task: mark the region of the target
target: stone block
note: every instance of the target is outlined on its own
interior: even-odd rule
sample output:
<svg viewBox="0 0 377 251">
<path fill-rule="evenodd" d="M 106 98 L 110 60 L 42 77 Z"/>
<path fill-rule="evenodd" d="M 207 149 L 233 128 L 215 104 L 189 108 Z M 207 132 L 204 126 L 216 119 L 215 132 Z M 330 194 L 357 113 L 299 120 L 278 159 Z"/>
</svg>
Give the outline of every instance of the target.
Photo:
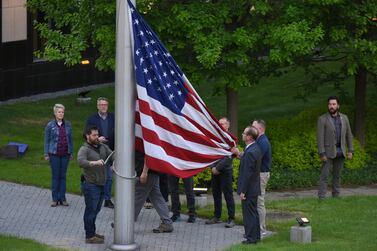
<svg viewBox="0 0 377 251">
<path fill-rule="evenodd" d="M 311 243 L 312 230 L 311 226 L 292 226 L 290 232 L 290 238 L 291 242 L 307 243 Z"/>
</svg>

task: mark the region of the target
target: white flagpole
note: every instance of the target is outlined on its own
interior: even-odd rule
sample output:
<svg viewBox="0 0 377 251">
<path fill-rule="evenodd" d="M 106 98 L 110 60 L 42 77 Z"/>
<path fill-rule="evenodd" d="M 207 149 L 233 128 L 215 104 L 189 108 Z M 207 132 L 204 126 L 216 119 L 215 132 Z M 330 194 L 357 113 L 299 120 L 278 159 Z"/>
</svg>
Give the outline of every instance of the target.
<svg viewBox="0 0 377 251">
<path fill-rule="evenodd" d="M 114 165 L 119 175 L 115 175 L 116 179 L 115 188 L 114 237 L 114 242 L 111 246 L 111 250 L 136 250 L 138 247 L 134 240 L 134 215 L 135 209 L 134 205 L 135 189 L 135 181 L 134 177 L 135 169 L 134 157 L 135 129 L 135 80 L 132 61 L 131 37 L 128 11 L 129 11 L 127 0 L 117 0 L 116 17 L 116 59 L 115 82 L 115 146 L 116 156 Z M 135 6 L 135 0 L 132 1 Z"/>
</svg>

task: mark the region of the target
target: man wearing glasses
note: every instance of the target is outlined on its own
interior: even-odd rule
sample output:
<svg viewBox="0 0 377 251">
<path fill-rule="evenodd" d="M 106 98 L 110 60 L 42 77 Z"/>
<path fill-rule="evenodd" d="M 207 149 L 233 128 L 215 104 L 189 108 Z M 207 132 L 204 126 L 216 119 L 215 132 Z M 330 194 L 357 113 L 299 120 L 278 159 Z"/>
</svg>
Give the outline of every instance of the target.
<svg viewBox="0 0 377 251">
<path fill-rule="evenodd" d="M 109 102 L 107 98 L 103 97 L 99 97 L 97 100 L 97 106 L 98 112 L 89 117 L 86 123 L 86 127 L 95 125 L 99 130 L 99 139 L 98 137 L 99 142 L 106 144 L 114 152 L 114 143 L 115 121 L 114 113 L 108 112 Z M 106 167 L 106 183 L 104 189 L 104 199 L 105 201 L 104 206 L 110 208 L 114 208 L 114 204 L 111 200 L 112 176 L 112 172 L 111 167 L 112 163 L 109 163 Z"/>
</svg>

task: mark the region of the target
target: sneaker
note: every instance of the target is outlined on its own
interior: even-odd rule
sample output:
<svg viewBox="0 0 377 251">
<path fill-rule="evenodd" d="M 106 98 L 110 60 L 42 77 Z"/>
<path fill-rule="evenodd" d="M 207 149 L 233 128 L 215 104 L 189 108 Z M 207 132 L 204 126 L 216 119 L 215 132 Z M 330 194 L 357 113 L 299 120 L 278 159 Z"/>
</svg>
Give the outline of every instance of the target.
<svg viewBox="0 0 377 251">
<path fill-rule="evenodd" d="M 205 224 L 215 224 L 223 222 L 219 219 L 220 218 L 214 217 L 210 219 L 206 221 L 205 220 Z"/>
<path fill-rule="evenodd" d="M 192 215 L 190 215 L 187 221 L 189 223 L 194 223 L 196 221 L 196 217 Z"/>
<path fill-rule="evenodd" d="M 54 202 L 51 202 L 51 207 L 57 207 L 58 203 L 56 201 L 52 201 Z"/>
<path fill-rule="evenodd" d="M 173 215 L 171 218 L 171 219 L 173 222 L 177 222 L 180 221 L 180 215 Z"/>
<path fill-rule="evenodd" d="M 168 233 L 173 231 L 173 229 L 174 229 L 172 224 L 161 223 L 158 228 L 153 229 L 153 233 Z"/>
<path fill-rule="evenodd" d="M 152 203 L 148 202 L 145 202 L 144 204 L 144 208 L 147 209 L 152 209 L 153 207 Z"/>
<path fill-rule="evenodd" d="M 229 219 L 225 225 L 225 228 L 233 228 L 235 225 L 235 223 L 233 219 Z"/>
<path fill-rule="evenodd" d="M 61 200 L 60 205 L 67 206 L 68 206 L 70 205 L 66 202 L 68 201 L 62 201 Z"/>
<path fill-rule="evenodd" d="M 97 237 L 101 239 L 105 239 L 105 236 L 103 235 L 97 234 L 96 232 L 95 237 Z"/>
<path fill-rule="evenodd" d="M 114 207 L 114 205 L 112 201 L 110 200 L 105 200 L 104 204 L 104 208 L 105 207 L 113 209 Z"/>
<path fill-rule="evenodd" d="M 94 236 L 90 238 L 86 238 L 85 242 L 89 244 L 102 244 L 104 243 L 104 239 L 100 238 L 96 237 L 98 236 Z"/>
</svg>

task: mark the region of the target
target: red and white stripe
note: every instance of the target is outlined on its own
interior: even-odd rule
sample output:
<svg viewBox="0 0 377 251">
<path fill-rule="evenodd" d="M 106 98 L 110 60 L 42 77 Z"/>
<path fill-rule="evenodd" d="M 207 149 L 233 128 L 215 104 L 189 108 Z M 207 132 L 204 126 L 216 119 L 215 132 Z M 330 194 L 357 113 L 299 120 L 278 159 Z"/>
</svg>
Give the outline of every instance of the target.
<svg viewBox="0 0 377 251">
<path fill-rule="evenodd" d="M 236 144 L 235 139 L 230 133 L 224 130 L 213 115 L 208 110 L 198 95 L 187 80 L 186 87 L 189 91 L 186 103 L 182 110 L 183 116 L 175 114 L 165 107 L 158 101 L 149 96 L 145 88 L 139 85 L 137 85 L 136 123 L 135 127 L 136 143 L 136 148 L 145 153 L 146 163 L 148 167 L 154 170 L 174 175 L 181 178 L 189 177 L 196 174 L 223 157 L 231 155 L 229 150 Z"/>
</svg>

